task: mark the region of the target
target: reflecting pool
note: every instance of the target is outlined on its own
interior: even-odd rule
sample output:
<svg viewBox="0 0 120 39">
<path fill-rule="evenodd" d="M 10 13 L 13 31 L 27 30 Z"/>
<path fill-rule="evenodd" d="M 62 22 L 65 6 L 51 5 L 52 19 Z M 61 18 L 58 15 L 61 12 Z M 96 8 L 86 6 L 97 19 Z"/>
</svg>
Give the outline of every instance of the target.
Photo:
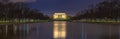
<svg viewBox="0 0 120 39">
<path fill-rule="evenodd" d="M 12 24 L 6 25 L 8 24 L 4 25 L 0 25 L 0 39 L 119 39 L 120 37 L 120 24 L 104 24 L 90 23 L 82 23 L 74 22 L 60 21 L 55 21 L 53 22 L 49 22 L 37 23 L 33 23 L 19 24 Z"/>
</svg>

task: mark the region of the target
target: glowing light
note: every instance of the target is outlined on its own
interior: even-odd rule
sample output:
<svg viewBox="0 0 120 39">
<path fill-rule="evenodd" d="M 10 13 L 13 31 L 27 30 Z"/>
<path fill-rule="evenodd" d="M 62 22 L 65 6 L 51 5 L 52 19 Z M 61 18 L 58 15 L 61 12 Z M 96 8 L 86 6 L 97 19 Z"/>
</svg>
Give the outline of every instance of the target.
<svg viewBox="0 0 120 39">
<path fill-rule="evenodd" d="M 67 15 L 64 13 L 56 13 L 53 15 L 53 19 L 67 19 Z"/>
<path fill-rule="evenodd" d="M 53 34 L 54 36 L 53 35 L 54 39 L 65 39 L 66 37 L 66 22 L 64 21 L 54 21 L 54 28 L 53 32 L 54 32 Z"/>
</svg>

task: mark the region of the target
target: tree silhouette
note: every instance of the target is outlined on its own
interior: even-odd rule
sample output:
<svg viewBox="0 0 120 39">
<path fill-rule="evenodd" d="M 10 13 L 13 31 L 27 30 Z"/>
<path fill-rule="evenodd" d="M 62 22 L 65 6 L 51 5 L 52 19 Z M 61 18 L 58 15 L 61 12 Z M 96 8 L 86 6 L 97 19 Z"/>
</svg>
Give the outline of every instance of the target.
<svg viewBox="0 0 120 39">
<path fill-rule="evenodd" d="M 48 17 L 47 17 L 42 13 L 37 10 L 28 8 L 27 4 L 19 2 L 17 3 L 8 3 L 6 4 L 0 3 L 0 19 L 48 19 Z"/>
<path fill-rule="evenodd" d="M 74 20 L 76 16 L 76 18 L 83 19 L 90 19 L 88 18 L 93 19 L 98 19 L 96 18 L 102 19 L 106 18 L 115 19 L 119 19 L 120 17 L 120 13 L 119 15 L 120 11 L 120 0 L 113 0 L 109 1 L 105 1 L 97 4 L 95 7 L 85 10 L 85 12 L 82 12 L 85 14 L 80 14 L 75 16 L 74 18 L 73 16 Z"/>
</svg>

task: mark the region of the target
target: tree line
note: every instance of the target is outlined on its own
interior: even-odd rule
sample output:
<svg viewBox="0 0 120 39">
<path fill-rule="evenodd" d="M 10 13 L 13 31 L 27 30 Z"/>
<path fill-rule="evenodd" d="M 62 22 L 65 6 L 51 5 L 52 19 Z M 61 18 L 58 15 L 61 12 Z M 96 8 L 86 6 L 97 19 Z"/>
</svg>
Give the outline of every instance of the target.
<svg viewBox="0 0 120 39">
<path fill-rule="evenodd" d="M 97 4 L 95 5 L 97 6 L 94 6 L 88 9 L 78 13 L 85 13 L 83 14 L 78 14 L 71 19 L 77 20 L 82 19 L 109 19 L 107 18 L 112 19 L 120 19 L 120 0 L 109 0 L 107 1 L 108 0 L 101 2 Z"/>
<path fill-rule="evenodd" d="M 0 19 L 9 19 L 7 20 L 12 19 L 39 19 L 44 20 L 50 18 L 46 15 L 45 15 L 39 11 L 35 9 L 32 9 L 27 6 L 27 4 L 19 2 L 20 3 L 5 3 L 7 4 L 3 3 L 0 3 Z"/>
</svg>

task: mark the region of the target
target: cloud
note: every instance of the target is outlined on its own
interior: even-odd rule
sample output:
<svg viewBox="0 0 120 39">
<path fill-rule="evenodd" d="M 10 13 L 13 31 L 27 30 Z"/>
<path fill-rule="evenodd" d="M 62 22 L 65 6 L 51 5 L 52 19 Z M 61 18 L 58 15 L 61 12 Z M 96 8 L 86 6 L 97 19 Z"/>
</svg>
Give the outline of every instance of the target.
<svg viewBox="0 0 120 39">
<path fill-rule="evenodd" d="M 0 0 L 0 2 L 35 2 L 37 0 Z"/>
</svg>

